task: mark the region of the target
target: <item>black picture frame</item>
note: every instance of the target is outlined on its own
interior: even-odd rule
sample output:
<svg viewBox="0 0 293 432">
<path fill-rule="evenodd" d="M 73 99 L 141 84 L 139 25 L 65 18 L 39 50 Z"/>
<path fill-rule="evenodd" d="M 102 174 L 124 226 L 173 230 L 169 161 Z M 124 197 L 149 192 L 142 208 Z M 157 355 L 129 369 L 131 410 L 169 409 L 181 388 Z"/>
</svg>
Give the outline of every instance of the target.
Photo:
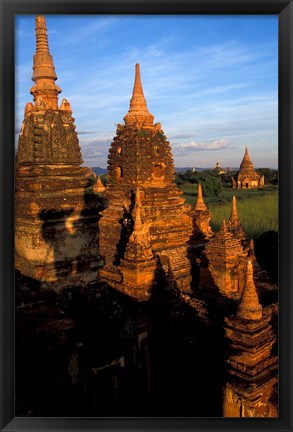
<svg viewBox="0 0 293 432">
<path fill-rule="evenodd" d="M 271 431 L 288 432 L 292 430 L 292 329 L 292 259 L 292 186 L 293 150 L 292 146 L 293 102 L 293 52 L 293 7 L 292 0 L 203 0 L 129 1 L 88 0 L 84 2 L 71 0 L 36 0 L 28 1 L 0 0 L 1 58 L 1 134 L 0 157 L 1 169 L 0 192 L 0 275 L 1 281 L 0 290 L 0 330 L 1 379 L 0 384 L 0 425 L 2 431 L 59 431 L 66 430 L 75 431 L 96 430 L 100 431 L 129 430 L 157 431 L 161 430 L 232 431 Z M 196 418 L 20 418 L 14 418 L 14 180 L 14 14 L 57 14 L 98 14 L 102 13 L 129 14 L 241 14 L 248 15 L 277 14 L 279 22 L 279 181 L 280 189 L 279 200 L 279 267 L 280 305 L 279 332 L 280 336 L 279 353 L 280 385 L 279 418 L 254 419 Z"/>
</svg>

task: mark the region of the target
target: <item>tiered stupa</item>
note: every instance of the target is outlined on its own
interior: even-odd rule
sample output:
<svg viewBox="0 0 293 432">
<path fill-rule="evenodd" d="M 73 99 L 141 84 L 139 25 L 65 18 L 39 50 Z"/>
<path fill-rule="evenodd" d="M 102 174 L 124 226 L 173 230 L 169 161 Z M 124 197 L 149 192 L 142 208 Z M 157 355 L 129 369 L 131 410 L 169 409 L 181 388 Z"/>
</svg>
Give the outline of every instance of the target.
<svg viewBox="0 0 293 432">
<path fill-rule="evenodd" d="M 123 276 L 122 291 L 138 300 L 148 300 L 151 294 L 151 289 L 155 279 L 155 273 L 157 266 L 157 261 L 150 246 L 149 227 L 144 223 L 143 225 L 141 218 L 142 207 L 139 188 L 135 193 L 135 205 L 133 210 L 134 228 L 128 242 L 124 256 L 119 267 Z"/>
<path fill-rule="evenodd" d="M 244 156 L 242 161 L 240 165 L 240 169 L 236 175 L 232 179 L 232 187 L 235 188 L 247 189 L 256 188 L 262 188 L 264 185 L 264 176 L 262 176 L 255 171 L 253 164 L 248 153 L 248 149 L 246 146 Z"/>
<path fill-rule="evenodd" d="M 239 306 L 235 317 L 225 318 L 225 327 L 230 353 L 227 360 L 227 365 L 229 377 L 224 390 L 223 413 L 224 417 L 276 417 L 278 409 L 274 402 L 273 394 L 277 383 L 277 356 L 272 353 L 272 348 L 276 340 L 271 324 L 271 312 L 260 305 L 253 277 L 253 265 L 248 259 L 246 281 Z"/>
<path fill-rule="evenodd" d="M 16 172 L 16 217 L 15 240 L 15 266 L 22 274 L 41 282 L 44 287 L 50 287 L 58 290 L 65 286 L 90 282 L 97 278 L 98 264 L 97 228 L 99 203 L 93 193 L 87 192 L 89 168 L 81 168 L 82 161 L 79 143 L 69 102 L 64 98 L 58 107 L 58 94 L 62 91 L 55 83 L 57 78 L 52 57 L 49 50 L 45 17 L 36 16 L 36 51 L 33 61 L 33 79 L 35 83 L 31 90 L 35 103 L 28 102 L 25 108 L 24 119 L 19 137 Z"/>
<path fill-rule="evenodd" d="M 171 263 L 178 287 L 183 290 L 189 290 L 190 282 L 190 265 L 187 255 L 187 243 L 192 231 L 192 220 L 188 213 L 190 209 L 185 203 L 180 191 L 174 183 L 174 167 L 170 144 L 167 139 L 159 123 L 153 124 L 154 117 L 148 110 L 142 87 L 140 75 L 140 68 L 138 63 L 135 68 L 135 81 L 129 111 L 124 117 L 125 125 L 118 125 L 116 134 L 110 148 L 108 160 L 108 175 L 105 195 L 109 206 L 103 211 L 99 226 L 100 230 L 100 249 L 106 263 L 100 273 L 101 278 L 117 289 L 122 290 L 122 276 L 119 265 L 124 256 L 134 224 L 134 216 L 133 212 L 135 192 L 139 187 L 142 207 L 141 218 L 142 224 L 149 227 L 149 240 L 151 249 L 155 255 L 167 255 Z"/>
<path fill-rule="evenodd" d="M 225 220 L 224 220 L 220 230 L 218 231 L 205 247 L 205 255 L 208 261 L 208 269 L 216 286 L 221 294 L 227 297 L 238 299 L 241 296 L 244 284 L 245 271 L 245 254 L 240 240 L 234 237 L 234 235 L 229 231 Z"/>
</svg>

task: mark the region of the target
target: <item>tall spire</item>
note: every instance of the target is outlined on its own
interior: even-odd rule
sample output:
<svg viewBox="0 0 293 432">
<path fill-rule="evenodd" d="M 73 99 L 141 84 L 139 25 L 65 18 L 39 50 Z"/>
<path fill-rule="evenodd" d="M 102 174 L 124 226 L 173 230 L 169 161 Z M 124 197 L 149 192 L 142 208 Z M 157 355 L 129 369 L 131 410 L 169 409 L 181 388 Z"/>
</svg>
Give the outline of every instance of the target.
<svg viewBox="0 0 293 432">
<path fill-rule="evenodd" d="M 238 215 L 236 202 L 236 198 L 237 197 L 233 196 L 232 201 L 232 205 L 230 218 L 228 222 L 228 228 L 236 237 L 243 241 L 247 240 L 246 239 L 246 235 L 239 220 Z"/>
<path fill-rule="evenodd" d="M 49 48 L 48 41 L 46 24 L 45 17 L 39 14 L 36 18 L 35 22 L 36 26 L 35 28 L 36 32 L 36 53 L 41 53 L 41 52 L 45 53 L 49 53 Z"/>
<path fill-rule="evenodd" d="M 58 109 L 58 95 L 62 90 L 54 83 L 57 79 L 52 57 L 49 50 L 47 31 L 45 17 L 41 15 L 37 15 L 35 20 L 36 42 L 36 52 L 33 59 L 33 73 L 32 80 L 36 83 L 31 89 L 31 93 L 34 97 L 35 107 L 36 111 L 44 111 L 47 109 Z"/>
<path fill-rule="evenodd" d="M 142 87 L 140 73 L 140 65 L 136 63 L 135 68 L 135 79 L 133 91 L 132 96 L 130 103 L 130 107 L 129 111 L 141 110 L 142 111 L 148 111 L 147 106 Z"/>
<path fill-rule="evenodd" d="M 198 191 L 197 189 L 198 194 L 196 203 L 194 209 L 197 210 L 206 211 L 207 209 L 205 204 L 203 200 L 202 189 L 201 183 L 199 183 L 198 186 Z"/>
<path fill-rule="evenodd" d="M 219 232 L 225 233 L 228 232 L 226 220 L 224 218 Z"/>
<path fill-rule="evenodd" d="M 250 320 L 258 320 L 262 318 L 262 307 L 259 301 L 258 296 L 254 282 L 253 277 L 253 268 L 251 260 L 248 260 L 247 265 L 247 276 L 246 283 L 243 290 L 241 301 L 238 308 L 237 313 L 237 317 L 241 319 Z"/>
<path fill-rule="evenodd" d="M 230 222 L 235 221 L 233 220 L 238 220 L 238 216 L 236 202 L 236 198 L 237 197 L 233 196 L 232 201 L 232 207 L 231 211 Z"/>
<path fill-rule="evenodd" d="M 130 124 L 138 123 L 144 126 L 148 127 L 153 125 L 154 116 L 148 111 L 147 104 L 145 99 L 141 82 L 140 71 L 140 65 L 136 63 L 135 68 L 135 78 L 133 90 L 132 97 L 130 101 L 130 107 L 128 113 L 124 116 L 124 120 L 127 125 Z"/>
</svg>

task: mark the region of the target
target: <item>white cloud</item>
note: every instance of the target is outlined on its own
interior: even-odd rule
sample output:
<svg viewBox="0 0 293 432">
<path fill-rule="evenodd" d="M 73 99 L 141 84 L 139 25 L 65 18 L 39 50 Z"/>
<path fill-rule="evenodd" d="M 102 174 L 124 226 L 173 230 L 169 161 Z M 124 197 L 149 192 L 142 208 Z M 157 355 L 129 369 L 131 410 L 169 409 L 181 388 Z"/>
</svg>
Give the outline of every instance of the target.
<svg viewBox="0 0 293 432">
<path fill-rule="evenodd" d="M 222 139 L 218 139 L 210 142 L 197 142 L 193 141 L 185 143 L 181 143 L 178 145 L 174 144 L 174 148 L 177 152 L 182 150 L 187 151 L 206 151 L 225 150 L 231 148 L 231 144 L 228 140 Z"/>
</svg>

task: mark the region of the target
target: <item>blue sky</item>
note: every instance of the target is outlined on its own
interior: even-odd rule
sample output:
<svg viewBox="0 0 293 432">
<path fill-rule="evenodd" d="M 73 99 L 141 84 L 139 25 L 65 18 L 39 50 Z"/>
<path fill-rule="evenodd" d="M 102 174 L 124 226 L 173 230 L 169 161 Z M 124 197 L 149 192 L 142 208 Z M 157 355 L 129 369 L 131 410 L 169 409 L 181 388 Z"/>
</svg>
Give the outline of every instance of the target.
<svg viewBox="0 0 293 432">
<path fill-rule="evenodd" d="M 277 16 L 211 16 L 101 15 L 46 15 L 50 50 L 58 77 L 57 85 L 63 88 L 58 100 L 68 99 L 72 107 L 85 165 L 106 167 L 109 146 L 115 134 L 117 123 L 123 123 L 123 117 L 128 110 L 133 87 L 135 64 L 140 62 L 142 83 L 149 110 L 162 125 L 164 131 L 171 144 L 176 167 L 214 167 L 218 160 L 223 167 L 240 165 L 246 145 L 255 167 L 278 167 L 278 25 Z M 16 23 L 16 137 L 20 131 L 25 102 L 32 101 L 30 93 L 32 72 L 32 61 L 35 50 L 34 15 L 17 15 Z"/>
</svg>

